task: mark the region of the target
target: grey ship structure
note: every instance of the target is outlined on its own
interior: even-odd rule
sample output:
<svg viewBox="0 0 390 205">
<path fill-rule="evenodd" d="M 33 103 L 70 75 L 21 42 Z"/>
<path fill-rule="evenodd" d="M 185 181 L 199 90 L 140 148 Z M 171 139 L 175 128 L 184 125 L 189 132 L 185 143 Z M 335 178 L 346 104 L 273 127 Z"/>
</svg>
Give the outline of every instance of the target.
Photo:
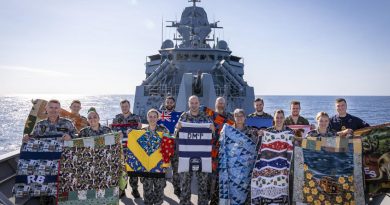
<svg viewBox="0 0 390 205">
<path fill-rule="evenodd" d="M 212 29 L 223 29 L 218 26 L 218 22 L 213 23 L 209 23 L 206 11 L 195 4 L 201 0 L 189 0 L 193 5 L 184 9 L 179 22 L 173 21 L 167 21 L 172 24 L 166 27 L 175 28 L 177 33 L 172 40 L 168 39 L 163 42 L 158 54 L 148 56 L 145 69 L 146 79 L 136 89 L 135 98 L 133 108 L 133 113 L 140 115 L 144 121 L 146 118 L 146 112 L 151 108 L 160 108 L 166 96 L 173 96 L 176 100 L 176 111 L 184 111 L 188 109 L 188 97 L 192 95 L 197 95 L 200 99 L 202 105 L 209 107 L 214 108 L 215 99 L 220 96 L 224 97 L 226 100 L 227 111 L 231 112 L 236 108 L 242 108 L 248 113 L 253 111 L 254 89 L 243 79 L 244 71 L 244 66 L 242 58 L 233 55 L 226 41 L 222 40 L 215 40 L 215 35 L 211 35 Z M 213 42 L 213 47 L 209 44 Z"/>
</svg>

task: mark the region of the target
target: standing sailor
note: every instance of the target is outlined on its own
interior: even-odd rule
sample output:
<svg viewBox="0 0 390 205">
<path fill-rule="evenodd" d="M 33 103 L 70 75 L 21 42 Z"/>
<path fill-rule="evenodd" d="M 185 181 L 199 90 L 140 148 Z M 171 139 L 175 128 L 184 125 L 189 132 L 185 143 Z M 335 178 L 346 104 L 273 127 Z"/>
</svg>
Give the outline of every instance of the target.
<svg viewBox="0 0 390 205">
<path fill-rule="evenodd" d="M 210 122 L 212 122 L 210 118 L 200 111 L 200 102 L 198 96 L 192 95 L 194 96 L 189 97 L 188 103 L 190 110 L 182 114 L 178 123 L 177 124 L 177 128 L 175 131 L 176 140 L 178 137 L 178 133 L 181 127 L 181 122 L 200 123 L 210 123 L 210 129 L 214 131 L 214 125 Z M 181 190 L 180 199 L 180 205 L 188 205 L 192 204 L 191 201 L 191 184 L 192 172 L 185 172 L 179 173 L 180 179 L 180 186 Z M 209 173 L 199 172 L 195 172 L 198 182 L 198 205 L 207 205 L 209 200 L 208 185 Z M 176 157 L 178 157 L 178 147 L 176 147 Z"/>
<path fill-rule="evenodd" d="M 137 129 L 141 129 L 142 127 L 141 121 L 139 116 L 134 114 L 130 112 L 130 103 L 128 100 L 124 100 L 120 102 L 120 105 L 122 113 L 116 115 L 114 119 L 113 120 L 113 125 L 116 124 L 122 125 L 127 124 L 133 124 L 136 126 L 132 127 L 130 126 L 125 128 L 127 131 L 122 134 L 127 135 L 133 128 Z M 132 188 L 132 195 L 136 198 L 140 198 L 140 195 L 138 191 L 138 177 L 129 177 L 129 183 Z M 117 131 L 121 131 L 120 127 L 115 127 L 113 126 L 113 130 Z"/>
<path fill-rule="evenodd" d="M 65 118 L 60 117 L 60 112 L 61 108 L 60 101 L 52 99 L 48 102 L 46 106 L 46 110 L 48 117 L 47 119 L 39 121 L 34 128 L 31 136 L 27 135 L 28 134 L 24 135 L 23 140 L 24 143 L 28 142 L 30 138 L 38 139 L 42 137 L 53 135 L 58 135 L 62 136 L 61 138 L 56 140 L 64 141 L 68 141 L 76 137 L 76 129 L 71 121 Z M 55 197 L 43 197 L 30 199 L 26 204 L 35 204 L 36 200 L 40 200 L 39 204 L 55 204 Z"/>
<path fill-rule="evenodd" d="M 351 115 L 347 113 L 347 103 L 345 99 L 343 98 L 337 98 L 335 104 L 336 110 L 338 114 L 337 114 L 330 119 L 330 129 L 336 131 L 338 135 L 343 136 L 351 135 L 355 130 L 370 126 L 370 125 L 361 119 L 355 116 Z"/>
<path fill-rule="evenodd" d="M 270 114 L 266 113 L 263 111 L 264 105 L 264 100 L 262 98 L 258 98 L 254 100 L 254 104 L 255 112 L 251 114 L 248 115 L 248 117 L 252 117 L 267 118 L 271 119 L 273 118 Z"/>
</svg>

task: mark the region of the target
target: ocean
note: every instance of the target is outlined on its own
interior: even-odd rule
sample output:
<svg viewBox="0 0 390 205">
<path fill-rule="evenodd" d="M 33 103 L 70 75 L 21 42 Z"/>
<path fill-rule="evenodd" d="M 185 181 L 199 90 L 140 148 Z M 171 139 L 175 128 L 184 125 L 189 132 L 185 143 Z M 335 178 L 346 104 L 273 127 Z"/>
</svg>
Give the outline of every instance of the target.
<svg viewBox="0 0 390 205">
<path fill-rule="evenodd" d="M 82 103 L 82 107 L 81 114 L 85 116 L 88 109 L 92 106 L 96 108 L 103 123 L 111 123 L 113 117 L 120 112 L 119 102 L 124 99 L 128 99 L 132 104 L 134 97 L 133 95 L 107 95 L 91 96 L 69 95 L 56 95 L 26 95 L 4 96 L 0 96 L 0 155 L 20 148 L 23 131 L 25 122 L 32 106 L 31 100 L 39 98 L 47 100 L 53 98 L 60 100 L 63 108 L 68 109 L 72 100 L 79 99 Z M 264 111 L 271 114 L 277 109 L 283 109 L 288 116 L 290 114 L 289 107 L 290 100 L 299 100 L 301 103 L 301 115 L 307 118 L 311 123 L 315 123 L 315 115 L 320 111 L 324 111 L 331 115 L 335 114 L 334 100 L 339 96 L 256 96 L 264 98 L 265 104 Z M 371 125 L 381 124 L 386 122 L 390 122 L 390 96 L 345 96 L 348 104 L 348 113 L 360 117 Z"/>
</svg>

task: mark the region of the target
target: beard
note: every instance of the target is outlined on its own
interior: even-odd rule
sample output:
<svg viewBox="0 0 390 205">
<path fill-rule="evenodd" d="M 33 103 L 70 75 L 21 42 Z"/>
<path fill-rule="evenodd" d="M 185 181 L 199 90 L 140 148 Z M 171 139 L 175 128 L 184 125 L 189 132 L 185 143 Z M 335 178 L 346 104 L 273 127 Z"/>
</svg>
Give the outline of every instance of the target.
<svg viewBox="0 0 390 205">
<path fill-rule="evenodd" d="M 168 105 L 165 106 L 166 110 L 173 110 L 174 106 Z"/>
</svg>

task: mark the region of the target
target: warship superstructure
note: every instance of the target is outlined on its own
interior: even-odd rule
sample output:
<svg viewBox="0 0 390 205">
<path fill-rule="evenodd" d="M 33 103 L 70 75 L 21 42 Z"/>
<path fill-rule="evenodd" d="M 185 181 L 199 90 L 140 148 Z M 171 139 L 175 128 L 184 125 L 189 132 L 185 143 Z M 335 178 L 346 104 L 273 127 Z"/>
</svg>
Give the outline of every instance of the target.
<svg viewBox="0 0 390 205">
<path fill-rule="evenodd" d="M 243 108 L 248 113 L 253 111 L 254 89 L 243 79 L 244 73 L 244 67 L 243 58 L 233 55 L 226 41 L 215 38 L 215 32 L 212 34 L 213 29 L 222 29 L 222 27 L 218 26 L 218 22 L 210 23 L 205 10 L 196 4 L 201 0 L 189 0 L 193 6 L 186 7 L 182 13 L 180 21 L 167 21 L 171 24 L 166 26 L 177 30 L 172 39 L 164 40 L 158 54 L 152 55 L 147 57 L 146 68 L 145 72 L 146 76 L 145 80 L 136 89 L 133 112 L 138 115 L 144 120 L 146 112 L 151 108 L 160 108 L 166 96 L 173 96 L 176 100 L 176 110 L 183 111 L 188 109 L 188 97 L 192 95 L 197 95 L 200 99 L 202 105 L 213 108 L 216 98 L 220 96 L 225 97 L 227 104 L 227 111 L 231 112 L 236 108 Z"/>
</svg>

